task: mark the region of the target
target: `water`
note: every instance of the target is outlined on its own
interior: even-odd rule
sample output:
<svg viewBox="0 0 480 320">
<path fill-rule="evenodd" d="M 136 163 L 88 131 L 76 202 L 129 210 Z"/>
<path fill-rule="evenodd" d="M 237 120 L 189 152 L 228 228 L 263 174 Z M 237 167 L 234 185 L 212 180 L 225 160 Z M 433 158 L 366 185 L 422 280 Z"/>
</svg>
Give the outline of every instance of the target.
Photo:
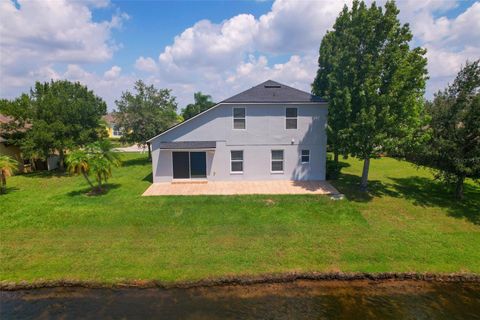
<svg viewBox="0 0 480 320">
<path fill-rule="evenodd" d="M 248 285 L 182 289 L 103 289 L 63 288 L 28 290 L 0 293 L 1 303 L 0 315 L 1 319 L 145 319 L 338 319 L 480 319 L 480 283 L 435 283 L 416 281 L 395 282 L 391 281 L 378 282 L 358 281 L 298 281 L 293 283 Z"/>
</svg>

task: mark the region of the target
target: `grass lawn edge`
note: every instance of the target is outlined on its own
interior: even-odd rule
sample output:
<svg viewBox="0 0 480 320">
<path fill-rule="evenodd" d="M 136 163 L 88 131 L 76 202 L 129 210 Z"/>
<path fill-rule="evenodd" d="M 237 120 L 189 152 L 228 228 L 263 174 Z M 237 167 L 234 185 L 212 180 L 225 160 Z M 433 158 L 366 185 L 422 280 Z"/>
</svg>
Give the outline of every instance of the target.
<svg viewBox="0 0 480 320">
<path fill-rule="evenodd" d="M 441 282 L 476 282 L 480 283 L 480 274 L 476 273 L 432 273 L 402 272 L 384 272 L 380 273 L 358 272 L 351 272 L 347 273 L 339 272 L 308 272 L 294 273 L 286 273 L 266 274 L 254 276 L 245 275 L 202 279 L 191 281 L 173 281 L 173 282 L 154 280 L 129 280 L 112 282 L 90 281 L 66 280 L 52 280 L 46 281 L 38 280 L 30 282 L 24 281 L 15 282 L 5 281 L 0 281 L 0 291 L 10 291 L 62 287 L 103 288 L 165 288 L 163 289 L 204 287 L 235 285 L 245 285 L 262 284 L 283 283 L 292 282 L 300 280 L 319 281 L 354 281 L 358 280 L 379 281 L 418 281 Z"/>
</svg>

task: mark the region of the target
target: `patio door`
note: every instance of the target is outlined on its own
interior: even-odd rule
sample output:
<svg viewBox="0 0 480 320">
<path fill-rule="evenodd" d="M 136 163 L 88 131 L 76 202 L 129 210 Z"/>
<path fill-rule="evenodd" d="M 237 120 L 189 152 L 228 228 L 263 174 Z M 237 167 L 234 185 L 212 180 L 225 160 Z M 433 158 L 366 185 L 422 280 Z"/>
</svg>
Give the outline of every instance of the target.
<svg viewBox="0 0 480 320">
<path fill-rule="evenodd" d="M 189 167 L 190 169 L 189 152 L 173 152 L 172 154 L 173 166 L 173 178 L 176 179 L 186 179 L 190 178 Z"/>
<path fill-rule="evenodd" d="M 191 178 L 206 178 L 206 152 L 190 152 L 190 174 Z"/>
<path fill-rule="evenodd" d="M 206 152 L 172 152 L 173 172 L 173 178 L 176 179 L 203 178 L 206 178 Z"/>
</svg>

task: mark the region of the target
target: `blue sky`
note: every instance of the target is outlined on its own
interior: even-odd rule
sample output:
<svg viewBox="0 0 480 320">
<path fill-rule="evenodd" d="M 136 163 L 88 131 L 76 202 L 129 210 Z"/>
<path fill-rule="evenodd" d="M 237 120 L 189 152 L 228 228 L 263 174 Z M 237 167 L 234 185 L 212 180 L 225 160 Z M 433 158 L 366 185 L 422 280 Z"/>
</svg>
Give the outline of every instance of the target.
<svg viewBox="0 0 480 320">
<path fill-rule="evenodd" d="M 1 56 L 0 97 L 12 98 L 29 89 L 35 81 L 64 78 L 84 83 L 105 99 L 112 110 L 115 106 L 114 101 L 123 91 L 131 89 L 135 80 L 140 79 L 157 86 L 171 88 L 181 107 L 190 102 L 195 91 L 202 91 L 211 95 L 217 101 L 268 79 L 273 79 L 308 91 L 316 71 L 319 45 L 326 30 L 330 29 L 345 1 L 301 1 L 287 0 L 265 1 L 164 1 L 54 0 L 50 1 L 0 0 L 0 49 Z M 427 86 L 427 98 L 451 81 L 466 59 L 478 59 L 480 55 L 480 5 L 478 1 L 403 0 L 397 2 L 401 20 L 410 24 L 414 35 L 412 44 L 427 48 L 428 52 L 430 79 Z"/>
<path fill-rule="evenodd" d="M 144 2 L 134 1 L 114 1 L 111 7 L 95 11 L 93 17 L 94 21 L 101 21 L 107 19 L 117 10 L 128 13 L 129 19 L 122 30 L 115 30 L 114 36 L 117 41 L 128 45 L 128 50 L 119 50 L 116 56 L 116 61 L 133 69 L 133 63 L 138 56 L 144 55 L 153 56 L 157 55 L 161 49 L 170 44 L 176 35 L 200 20 L 207 19 L 215 23 L 219 23 L 226 19 L 241 13 L 250 13 L 257 17 L 269 10 L 272 2 L 246 1 L 150 1 Z"/>
</svg>

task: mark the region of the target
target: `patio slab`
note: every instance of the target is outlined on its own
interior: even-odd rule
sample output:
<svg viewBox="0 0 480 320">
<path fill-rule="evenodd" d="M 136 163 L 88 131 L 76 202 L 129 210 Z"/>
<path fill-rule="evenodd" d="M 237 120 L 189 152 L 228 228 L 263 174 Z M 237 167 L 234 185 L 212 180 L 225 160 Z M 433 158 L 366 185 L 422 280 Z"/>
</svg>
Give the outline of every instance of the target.
<svg viewBox="0 0 480 320">
<path fill-rule="evenodd" d="M 339 193 L 331 184 L 326 181 L 290 181 L 280 180 L 277 181 L 201 181 L 201 183 L 193 181 L 189 183 L 188 182 L 176 183 L 167 182 L 161 183 L 154 183 L 144 192 L 143 196 L 181 195 L 231 195 L 254 194 L 317 194 L 330 195 Z"/>
</svg>

